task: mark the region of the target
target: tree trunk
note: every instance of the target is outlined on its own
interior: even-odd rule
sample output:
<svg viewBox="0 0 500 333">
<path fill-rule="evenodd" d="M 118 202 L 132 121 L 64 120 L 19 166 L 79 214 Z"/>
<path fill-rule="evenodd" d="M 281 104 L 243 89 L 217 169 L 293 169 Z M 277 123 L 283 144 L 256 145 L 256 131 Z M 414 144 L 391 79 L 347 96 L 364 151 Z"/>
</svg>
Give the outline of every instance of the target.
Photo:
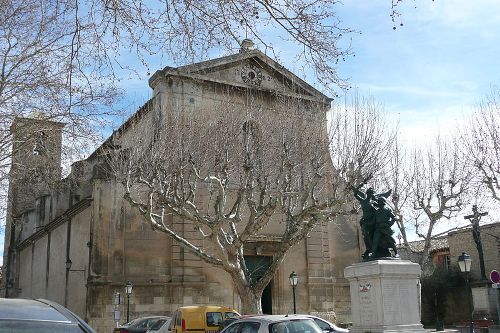
<svg viewBox="0 0 500 333">
<path fill-rule="evenodd" d="M 263 290 L 258 291 L 255 287 L 251 286 L 245 276 L 241 270 L 233 270 L 228 272 L 232 278 L 234 287 L 240 298 L 241 302 L 241 310 L 242 314 L 262 314 L 261 298 Z"/>
<path fill-rule="evenodd" d="M 262 314 L 261 295 L 263 293 L 258 293 L 252 290 L 251 288 L 247 287 L 243 293 L 239 292 L 240 297 L 242 306 L 241 310 L 242 314 Z"/>
</svg>

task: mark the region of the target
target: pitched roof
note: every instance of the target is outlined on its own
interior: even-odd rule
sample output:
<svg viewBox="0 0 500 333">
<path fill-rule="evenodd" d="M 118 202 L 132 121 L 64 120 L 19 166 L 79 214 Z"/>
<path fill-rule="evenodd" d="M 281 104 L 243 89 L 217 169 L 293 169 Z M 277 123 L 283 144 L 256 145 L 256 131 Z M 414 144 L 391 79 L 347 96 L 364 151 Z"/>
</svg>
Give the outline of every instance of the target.
<svg viewBox="0 0 500 333">
<path fill-rule="evenodd" d="M 167 66 L 162 69 L 155 72 L 148 81 L 150 86 L 153 87 L 155 81 L 161 78 L 169 75 L 176 76 L 184 76 L 188 74 L 197 75 L 197 78 L 201 78 L 209 81 L 216 81 L 213 79 L 203 74 L 205 74 L 231 64 L 239 63 L 252 58 L 273 69 L 276 73 L 290 80 L 294 85 L 299 87 L 313 96 L 317 100 L 321 102 L 330 104 L 333 99 L 322 93 L 281 65 L 277 62 L 258 50 L 255 49 L 230 55 L 178 67 Z M 98 156 L 102 149 L 111 145 L 116 135 L 123 133 L 134 121 L 150 111 L 152 109 L 153 97 L 134 113 L 99 146 L 87 159 L 92 159 Z"/>
<path fill-rule="evenodd" d="M 265 66 L 272 70 L 274 74 L 287 80 L 295 86 L 315 97 L 315 99 L 329 104 L 333 99 L 327 96 L 300 78 L 280 64 L 259 50 L 256 49 L 243 52 L 183 66 L 177 67 L 172 67 L 168 66 L 155 72 L 149 80 L 149 85 L 153 87 L 155 81 L 162 77 L 169 76 L 184 76 L 189 75 L 194 76 L 198 79 L 203 79 L 209 81 L 218 81 L 208 75 L 207 74 L 232 64 L 242 63 L 251 59 L 263 66 Z M 259 89 L 257 86 L 253 88 Z"/>
<path fill-rule="evenodd" d="M 440 237 L 431 240 L 430 252 L 434 252 L 449 249 L 449 246 L 447 241 L 447 237 Z M 410 252 L 419 253 L 423 252 L 425 244 L 425 243 L 425 240 L 417 241 L 410 242 L 408 243 Z M 403 248 L 404 246 L 405 245 L 400 245 L 397 247 Z"/>
</svg>

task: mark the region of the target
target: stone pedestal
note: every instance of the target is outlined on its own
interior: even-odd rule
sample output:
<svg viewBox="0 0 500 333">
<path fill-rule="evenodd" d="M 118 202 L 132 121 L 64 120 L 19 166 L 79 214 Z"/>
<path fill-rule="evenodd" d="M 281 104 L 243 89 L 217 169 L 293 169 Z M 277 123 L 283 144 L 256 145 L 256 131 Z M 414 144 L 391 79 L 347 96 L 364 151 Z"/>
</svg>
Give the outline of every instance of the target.
<svg viewBox="0 0 500 333">
<path fill-rule="evenodd" d="M 350 281 L 350 289 L 352 313 L 352 325 L 351 333 L 369 333 L 425 332 L 420 321 L 420 289 L 419 278 L 421 270 L 419 265 L 405 260 L 377 260 L 369 262 L 358 263 L 344 269 L 344 277 Z"/>
<path fill-rule="evenodd" d="M 486 283 L 481 285 L 472 286 L 471 291 L 472 291 L 473 305 L 474 310 L 473 315 L 474 319 L 480 319 L 484 318 L 493 319 L 496 323 L 497 315 L 497 302 L 496 298 L 497 294 L 497 290 L 492 288 Z"/>
</svg>

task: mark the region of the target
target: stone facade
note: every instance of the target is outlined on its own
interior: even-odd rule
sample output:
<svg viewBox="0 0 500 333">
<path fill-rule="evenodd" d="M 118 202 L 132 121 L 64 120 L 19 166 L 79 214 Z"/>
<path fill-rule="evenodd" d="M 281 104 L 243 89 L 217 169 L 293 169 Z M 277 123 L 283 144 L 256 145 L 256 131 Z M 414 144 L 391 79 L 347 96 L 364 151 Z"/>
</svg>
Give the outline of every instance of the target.
<svg viewBox="0 0 500 333">
<path fill-rule="evenodd" d="M 465 252 L 469 254 L 472 260 L 471 273 L 471 281 L 480 281 L 480 266 L 478 253 L 475 242 L 474 242 L 471 228 L 467 228 L 461 230 L 450 232 L 448 235 L 448 241 L 452 265 L 457 265 L 458 256 Z M 495 269 L 500 269 L 499 265 L 500 261 L 500 223 L 480 225 L 481 242 L 483 247 L 485 270 L 487 278 L 490 272 Z"/>
<path fill-rule="evenodd" d="M 14 203 L 9 209 L 10 216 L 15 211 L 16 224 L 12 219 L 7 221 L 9 238 L 5 243 L 5 262 L 7 269 L 2 284 L 2 293 L 8 297 L 44 297 L 63 304 L 85 319 L 100 333 L 110 332 L 115 324 L 113 320 L 113 295 L 118 290 L 122 295 L 121 311 L 123 323 L 125 314 L 124 286 L 126 281 L 132 281 L 134 286 L 130 301 L 131 318 L 147 315 L 171 314 L 178 306 L 196 304 L 218 304 L 240 308 L 240 302 L 229 277 L 224 271 L 209 265 L 185 250 L 164 234 L 155 231 L 123 200 L 123 188 L 110 177 L 102 156 L 105 149 L 115 145 L 126 147 L 133 135 L 141 135 L 153 140 L 157 132 L 169 126 L 169 112 L 198 113 L 209 114 L 224 106 L 228 98 L 241 107 L 254 102 L 264 111 L 271 112 L 285 100 L 291 100 L 326 137 L 326 113 L 329 109 L 331 100 L 257 50 L 246 50 L 238 54 L 179 68 L 168 67 L 155 73 L 149 81 L 154 96 L 126 122 L 94 153 L 87 159 L 73 164 L 71 175 L 59 182 L 57 190 L 26 196 L 27 204 Z M 319 224 L 305 240 L 291 249 L 268 288 L 272 314 L 292 312 L 292 292 L 287 276 L 293 271 L 298 272 L 297 302 L 298 312 L 330 313 L 335 312 L 339 321 L 350 321 L 349 284 L 343 277 L 344 268 L 358 260 L 361 251 L 357 221 L 340 220 L 335 224 Z M 245 255 L 258 258 L 272 256 L 276 242 L 271 235 L 281 227 L 273 221 L 267 231 L 270 237 L 250 243 L 245 249 Z M 202 246 L 203 241 L 196 232 L 181 221 L 173 219 L 172 223 L 181 235 Z M 60 146 L 60 129 L 62 124 L 47 122 L 53 128 L 56 135 L 45 138 L 47 145 Z M 53 170 L 60 170 L 60 152 L 56 150 L 47 153 L 54 163 Z M 13 177 L 10 188 L 15 188 L 17 180 Z"/>
</svg>

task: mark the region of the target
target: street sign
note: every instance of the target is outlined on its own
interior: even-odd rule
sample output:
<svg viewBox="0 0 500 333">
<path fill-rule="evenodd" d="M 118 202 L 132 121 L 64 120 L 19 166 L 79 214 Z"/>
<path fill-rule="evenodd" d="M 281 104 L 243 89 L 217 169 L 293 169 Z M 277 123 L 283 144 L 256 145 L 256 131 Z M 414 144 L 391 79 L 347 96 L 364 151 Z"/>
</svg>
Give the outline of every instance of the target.
<svg viewBox="0 0 500 333">
<path fill-rule="evenodd" d="M 490 274 L 490 279 L 493 283 L 498 284 L 500 283 L 500 273 L 498 271 L 494 270 L 492 270 Z"/>
<path fill-rule="evenodd" d="M 492 288 L 495 289 L 500 289 L 500 283 L 494 283 L 493 285 L 492 283 Z"/>
</svg>

